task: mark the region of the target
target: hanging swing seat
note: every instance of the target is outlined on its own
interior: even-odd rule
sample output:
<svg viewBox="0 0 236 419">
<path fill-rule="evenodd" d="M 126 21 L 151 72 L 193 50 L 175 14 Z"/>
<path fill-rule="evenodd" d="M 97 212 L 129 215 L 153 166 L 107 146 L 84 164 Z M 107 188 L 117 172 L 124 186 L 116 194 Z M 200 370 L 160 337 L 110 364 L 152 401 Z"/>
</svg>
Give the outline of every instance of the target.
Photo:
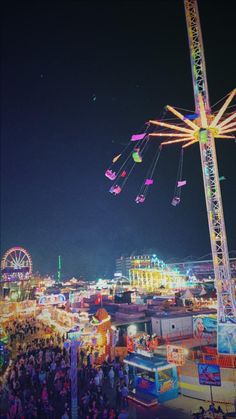
<svg viewBox="0 0 236 419">
<path fill-rule="evenodd" d="M 142 157 L 139 151 L 137 150 L 132 153 L 133 160 L 137 163 L 141 163 L 142 161 Z"/>
<path fill-rule="evenodd" d="M 105 173 L 105 176 L 111 180 L 115 180 L 116 178 L 116 173 L 111 170 L 108 169 Z"/>
<path fill-rule="evenodd" d="M 152 185 L 154 183 L 153 179 L 146 179 L 145 181 L 145 185 Z"/>
<path fill-rule="evenodd" d="M 181 180 L 177 182 L 177 186 L 178 188 L 186 185 L 187 181 L 185 180 Z"/>
<path fill-rule="evenodd" d="M 121 187 L 118 185 L 114 185 L 116 186 L 112 186 L 109 191 L 111 193 L 115 195 L 119 194 L 121 191 Z"/>
<path fill-rule="evenodd" d="M 173 206 L 177 206 L 180 202 L 180 198 L 178 197 L 174 197 L 171 203 Z"/>
<path fill-rule="evenodd" d="M 145 196 L 142 194 L 141 194 L 137 196 L 135 200 L 136 203 L 143 203 L 145 200 Z"/>
<path fill-rule="evenodd" d="M 138 134 L 132 135 L 131 140 L 132 141 L 139 141 L 143 139 L 144 139 L 144 138 L 146 135 L 146 133 L 141 133 L 143 134 Z"/>
</svg>

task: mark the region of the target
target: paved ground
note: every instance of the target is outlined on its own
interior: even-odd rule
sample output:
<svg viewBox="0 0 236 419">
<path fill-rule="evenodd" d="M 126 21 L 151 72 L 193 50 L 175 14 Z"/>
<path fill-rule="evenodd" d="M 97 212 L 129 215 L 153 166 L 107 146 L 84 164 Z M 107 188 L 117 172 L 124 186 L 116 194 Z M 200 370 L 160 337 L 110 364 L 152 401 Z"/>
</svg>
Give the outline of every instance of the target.
<svg viewBox="0 0 236 419">
<path fill-rule="evenodd" d="M 129 412 L 129 419 L 192 419 L 192 413 L 199 410 L 199 407 L 202 406 L 206 409 L 208 409 L 210 403 L 203 401 L 184 396 L 180 394 L 178 398 L 164 403 L 155 407 L 146 408 L 134 402 L 129 401 L 128 414 Z M 111 389 L 108 380 L 105 380 L 104 385 L 104 389 L 109 399 L 113 401 L 113 405 L 115 408 L 115 389 Z M 225 413 L 230 412 L 234 412 L 234 406 L 229 404 L 221 404 L 220 403 L 222 409 Z M 216 404 L 217 407 L 219 404 Z"/>
<path fill-rule="evenodd" d="M 207 410 L 210 404 L 202 401 L 190 398 L 180 395 L 177 399 L 167 402 L 154 408 L 146 408 L 139 406 L 135 403 L 129 401 L 129 418 L 132 419 L 188 419 L 192 418 L 192 412 L 197 411 L 201 405 Z M 233 405 L 227 405 L 221 404 L 222 409 L 225 413 L 234 411 Z"/>
</svg>

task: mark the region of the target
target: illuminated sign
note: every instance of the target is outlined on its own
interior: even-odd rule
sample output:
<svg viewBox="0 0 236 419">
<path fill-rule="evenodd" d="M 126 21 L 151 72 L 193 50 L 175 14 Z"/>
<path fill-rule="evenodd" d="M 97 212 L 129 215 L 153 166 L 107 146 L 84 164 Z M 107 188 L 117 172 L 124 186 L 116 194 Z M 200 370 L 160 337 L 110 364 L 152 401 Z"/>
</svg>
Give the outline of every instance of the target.
<svg viewBox="0 0 236 419">
<path fill-rule="evenodd" d="M 220 369 L 219 365 L 198 363 L 199 384 L 204 385 L 217 386 L 221 386 L 221 382 Z"/>
<path fill-rule="evenodd" d="M 216 316 L 207 316 L 201 315 L 203 316 L 193 316 L 193 330 L 194 336 L 195 336 L 199 338 L 206 338 L 210 336 L 214 333 L 216 333 L 217 327 L 217 320 Z"/>
<path fill-rule="evenodd" d="M 39 299 L 38 304 L 41 305 L 47 305 L 62 304 L 66 302 L 66 298 L 65 298 L 64 294 L 53 294 L 51 295 L 42 295 Z"/>
<path fill-rule="evenodd" d="M 183 347 L 171 345 L 167 345 L 167 360 L 169 363 L 173 363 L 178 366 L 180 366 L 184 364 L 184 354 L 185 350 Z"/>
</svg>

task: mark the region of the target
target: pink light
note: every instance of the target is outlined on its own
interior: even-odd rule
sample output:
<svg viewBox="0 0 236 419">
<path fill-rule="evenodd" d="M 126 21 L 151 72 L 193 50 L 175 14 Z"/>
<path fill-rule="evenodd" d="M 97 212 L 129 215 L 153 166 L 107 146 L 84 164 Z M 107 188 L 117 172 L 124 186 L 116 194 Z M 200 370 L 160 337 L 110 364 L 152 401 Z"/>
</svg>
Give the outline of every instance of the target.
<svg viewBox="0 0 236 419">
<path fill-rule="evenodd" d="M 138 141 L 143 139 L 146 135 L 146 133 L 142 133 L 144 134 L 138 134 L 132 135 L 131 140 L 132 141 Z"/>
<path fill-rule="evenodd" d="M 145 181 L 145 185 L 151 185 L 155 182 L 151 179 L 146 179 Z"/>
<path fill-rule="evenodd" d="M 116 178 L 116 173 L 111 170 L 108 169 L 105 173 L 105 176 L 111 180 L 115 180 Z"/>
<path fill-rule="evenodd" d="M 111 193 L 115 195 L 119 194 L 121 191 L 121 187 L 118 185 L 114 185 L 116 186 L 112 186 L 109 191 Z"/>
<path fill-rule="evenodd" d="M 138 195 L 135 200 L 136 203 L 142 203 L 146 200 L 145 199 L 144 195 L 140 194 L 142 195 Z"/>
<path fill-rule="evenodd" d="M 177 187 L 181 187 L 186 185 L 187 181 L 185 180 L 181 181 L 178 181 L 177 186 Z"/>
</svg>

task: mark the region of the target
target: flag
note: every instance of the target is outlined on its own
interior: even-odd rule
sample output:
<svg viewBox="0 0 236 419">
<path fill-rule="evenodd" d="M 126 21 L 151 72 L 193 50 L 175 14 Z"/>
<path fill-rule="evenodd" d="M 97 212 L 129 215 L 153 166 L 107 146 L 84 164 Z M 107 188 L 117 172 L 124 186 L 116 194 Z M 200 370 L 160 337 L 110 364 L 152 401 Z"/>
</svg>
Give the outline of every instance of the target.
<svg viewBox="0 0 236 419">
<path fill-rule="evenodd" d="M 186 185 L 187 181 L 186 183 L 186 180 L 182 180 L 184 181 L 178 181 L 177 186 L 177 187 L 181 187 Z"/>
<path fill-rule="evenodd" d="M 189 115 L 185 115 L 184 118 L 185 119 L 193 120 L 198 118 L 200 116 L 197 114 L 187 114 Z"/>
<path fill-rule="evenodd" d="M 115 156 L 112 161 L 114 163 L 120 158 L 121 154 L 120 154 L 116 156 Z"/>
<path fill-rule="evenodd" d="M 145 181 L 145 185 L 152 185 L 153 184 L 153 180 L 151 179 L 146 179 Z"/>
<path fill-rule="evenodd" d="M 143 139 L 146 135 L 146 133 L 142 133 L 144 134 L 138 134 L 132 135 L 131 140 L 132 141 L 138 141 Z"/>
<path fill-rule="evenodd" d="M 95 304 L 97 305 L 101 303 L 101 294 L 98 294 L 95 300 Z"/>
</svg>

